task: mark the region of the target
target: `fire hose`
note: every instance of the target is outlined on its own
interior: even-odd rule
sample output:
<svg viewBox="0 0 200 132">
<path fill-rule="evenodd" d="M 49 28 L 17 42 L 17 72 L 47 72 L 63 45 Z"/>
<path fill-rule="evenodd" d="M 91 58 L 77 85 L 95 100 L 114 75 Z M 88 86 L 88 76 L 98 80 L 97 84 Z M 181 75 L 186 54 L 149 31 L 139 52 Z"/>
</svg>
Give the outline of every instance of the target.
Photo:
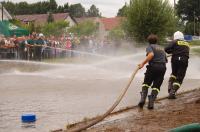
<svg viewBox="0 0 200 132">
<path fill-rule="evenodd" d="M 114 103 L 105 113 L 88 123 L 88 124 L 73 128 L 66 130 L 66 132 L 78 132 L 84 130 L 85 130 L 90 127 L 96 124 L 101 121 L 109 115 L 116 107 L 120 102 L 126 93 L 137 73 L 139 69 L 139 65 L 134 71 L 131 76 L 126 86 L 122 91 L 122 92 Z M 171 57 L 172 55 L 170 54 L 166 56 L 168 57 L 167 58 Z"/>
<path fill-rule="evenodd" d="M 73 129 L 66 130 L 66 132 L 78 132 L 86 129 L 96 124 L 101 121 L 111 113 L 116 107 L 120 102 L 124 96 L 130 86 L 132 82 L 135 77 L 135 76 L 137 73 L 139 69 L 139 67 L 137 67 L 132 74 L 126 86 L 122 91 L 122 92 L 114 103 L 104 114 L 100 116 L 96 119 L 87 124 L 76 128 L 71 128 Z"/>
<path fill-rule="evenodd" d="M 139 66 L 137 66 L 137 67 L 133 72 L 125 88 L 123 89 L 121 94 L 119 95 L 117 99 L 111 107 L 103 114 L 90 122 L 84 125 L 79 126 L 74 128 L 70 128 L 65 131 L 66 132 L 79 132 L 83 130 L 85 130 L 90 127 L 96 124 L 101 121 L 109 115 L 116 107 L 120 102 L 126 93 L 137 73 L 139 69 Z M 168 57 L 167 58 L 171 57 L 172 55 L 170 54 L 166 56 Z"/>
<path fill-rule="evenodd" d="M 101 121 L 109 115 L 116 107 L 120 102 L 126 93 L 137 73 L 139 69 L 139 66 L 137 66 L 137 67 L 133 72 L 126 86 L 122 91 L 122 92 L 114 103 L 105 113 L 88 123 L 88 124 L 77 127 L 66 130 L 66 132 L 78 132 L 84 130 L 85 130 L 90 127 L 96 124 Z M 170 55 L 168 55 L 167 58 L 172 56 Z"/>
</svg>

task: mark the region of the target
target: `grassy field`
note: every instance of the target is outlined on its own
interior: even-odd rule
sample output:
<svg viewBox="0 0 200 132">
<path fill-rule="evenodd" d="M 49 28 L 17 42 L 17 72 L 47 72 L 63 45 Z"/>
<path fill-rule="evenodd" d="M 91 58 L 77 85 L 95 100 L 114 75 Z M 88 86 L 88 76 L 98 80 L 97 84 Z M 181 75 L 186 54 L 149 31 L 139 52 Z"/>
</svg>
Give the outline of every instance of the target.
<svg viewBox="0 0 200 132">
<path fill-rule="evenodd" d="M 196 48 L 191 50 L 193 51 L 191 52 L 195 52 L 193 53 L 200 55 L 200 48 Z"/>
<path fill-rule="evenodd" d="M 192 46 L 200 46 L 200 40 L 194 40 L 196 41 L 191 41 L 190 44 Z M 192 52 L 196 53 L 194 54 L 200 55 L 200 48 L 195 48 L 191 50 L 193 51 Z"/>
<path fill-rule="evenodd" d="M 200 40 L 197 40 L 189 42 L 191 43 L 191 46 L 200 46 Z"/>
</svg>

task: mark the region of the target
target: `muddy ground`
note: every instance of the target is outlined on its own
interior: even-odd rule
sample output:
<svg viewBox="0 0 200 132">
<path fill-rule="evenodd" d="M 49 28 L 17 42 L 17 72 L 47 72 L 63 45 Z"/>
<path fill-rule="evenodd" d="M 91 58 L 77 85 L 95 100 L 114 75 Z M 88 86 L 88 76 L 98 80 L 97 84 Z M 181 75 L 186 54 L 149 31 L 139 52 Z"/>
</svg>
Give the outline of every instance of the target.
<svg viewBox="0 0 200 132">
<path fill-rule="evenodd" d="M 198 89 L 187 93 L 179 95 L 178 95 L 176 100 L 170 100 L 166 99 L 157 101 L 155 105 L 155 109 L 153 110 L 148 110 L 146 107 L 142 110 L 141 110 L 137 108 L 128 110 L 127 112 L 122 113 L 115 115 L 114 114 L 115 118 L 111 117 L 107 121 L 88 130 L 86 131 L 89 132 L 153 132 L 151 131 L 156 132 L 168 131 L 173 128 L 192 123 L 200 123 L 200 89 Z M 122 114 L 125 116 L 120 116 L 120 114 Z"/>
</svg>

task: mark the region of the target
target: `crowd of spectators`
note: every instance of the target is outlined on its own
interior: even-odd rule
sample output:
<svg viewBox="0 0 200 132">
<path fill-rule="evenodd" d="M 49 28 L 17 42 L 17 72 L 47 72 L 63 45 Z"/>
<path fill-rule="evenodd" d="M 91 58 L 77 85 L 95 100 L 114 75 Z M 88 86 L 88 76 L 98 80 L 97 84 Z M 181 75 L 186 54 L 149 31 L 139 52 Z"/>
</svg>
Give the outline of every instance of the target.
<svg viewBox="0 0 200 132">
<path fill-rule="evenodd" d="M 109 45 L 109 42 L 104 40 L 99 40 L 92 36 L 85 36 L 81 37 L 73 36 L 69 34 L 58 37 L 52 36 L 46 37 L 41 33 L 37 34 L 35 32 L 28 36 L 16 37 L 17 36 L 9 37 L 5 37 L 1 35 L 0 36 L 0 59 L 12 59 L 29 60 L 40 61 L 43 59 L 48 59 L 62 57 L 72 57 L 76 56 L 76 51 L 89 52 L 91 53 L 100 52 L 102 48 Z"/>
</svg>

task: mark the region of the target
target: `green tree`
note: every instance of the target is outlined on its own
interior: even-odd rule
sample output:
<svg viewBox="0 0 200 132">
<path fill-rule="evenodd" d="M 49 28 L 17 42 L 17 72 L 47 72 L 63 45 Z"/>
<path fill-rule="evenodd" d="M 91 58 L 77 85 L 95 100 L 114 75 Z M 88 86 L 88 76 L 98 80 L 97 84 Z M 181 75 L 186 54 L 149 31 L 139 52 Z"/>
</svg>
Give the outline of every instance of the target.
<svg viewBox="0 0 200 132">
<path fill-rule="evenodd" d="M 57 4 L 55 0 L 49 0 L 49 11 L 51 11 L 56 12 L 57 8 Z"/>
<path fill-rule="evenodd" d="M 34 8 L 38 9 L 37 10 L 37 12 L 39 12 L 41 14 L 45 14 L 49 12 L 49 11 L 53 12 L 55 10 L 53 6 L 53 4 L 51 8 L 51 3 L 47 1 L 43 1 L 41 2 L 37 2 Z"/>
<path fill-rule="evenodd" d="M 113 40 L 118 40 L 116 41 L 123 39 L 124 37 L 124 32 L 122 28 L 121 27 L 117 27 L 113 29 L 112 29 L 109 33 L 108 37 Z"/>
<path fill-rule="evenodd" d="M 28 29 L 30 33 L 37 31 L 36 30 L 36 28 L 34 22 L 32 22 L 29 24 L 29 28 Z"/>
<path fill-rule="evenodd" d="M 195 22 L 195 26 L 194 23 L 194 22 L 187 22 L 185 29 L 185 34 L 187 34 L 196 35 L 200 33 L 200 22 Z M 195 27 L 195 28 L 194 29 L 194 27 Z"/>
<path fill-rule="evenodd" d="M 127 4 L 125 4 L 122 8 L 118 10 L 117 16 L 124 16 L 122 17 L 126 16 L 127 10 Z"/>
<path fill-rule="evenodd" d="M 186 34 L 190 34 L 195 35 L 200 34 L 199 24 L 200 22 L 200 0 L 179 0 L 177 6 L 176 5 L 177 9 L 177 13 L 178 15 L 182 20 L 183 21 L 187 21 L 187 23 L 185 28 L 185 32 Z"/>
<path fill-rule="evenodd" d="M 42 26 L 41 25 L 37 25 L 35 28 L 35 32 L 40 33 L 42 32 Z"/>
<path fill-rule="evenodd" d="M 58 6 L 57 10 L 55 11 L 58 13 L 63 13 L 64 11 L 64 7 L 62 6 Z"/>
<path fill-rule="evenodd" d="M 64 7 L 64 12 L 69 12 L 70 11 L 69 7 L 70 8 L 69 4 L 68 3 L 64 4 L 64 5 L 63 9 Z"/>
<path fill-rule="evenodd" d="M 54 36 L 58 36 L 62 35 L 65 31 L 66 27 L 70 26 L 69 25 L 69 23 L 65 21 L 59 21 L 55 22 L 49 23 L 43 26 L 42 28 L 42 32 L 47 36 L 54 35 Z"/>
<path fill-rule="evenodd" d="M 194 21 L 194 17 L 195 18 L 199 17 L 200 20 L 200 0 L 179 0 L 177 6 L 176 5 L 177 11 L 177 13 L 179 17 L 183 20 L 186 20 L 192 22 L 190 21 Z"/>
<path fill-rule="evenodd" d="M 94 5 L 92 5 L 88 11 L 88 14 L 86 14 L 90 17 L 98 17 L 102 15 L 99 13 L 99 9 Z"/>
<path fill-rule="evenodd" d="M 74 4 L 70 5 L 67 3 L 63 5 L 65 6 L 58 6 L 56 2 L 56 0 L 50 0 L 46 1 L 42 1 L 30 4 L 26 3 L 28 2 L 24 2 L 14 3 L 9 1 L 5 2 L 5 1 L 3 2 L 4 6 L 8 11 L 10 13 L 13 15 L 17 15 L 32 14 L 45 14 L 49 12 L 50 11 L 54 13 L 60 13 L 69 12 L 72 16 L 76 17 L 80 17 L 85 16 L 85 9 L 80 3 L 78 4 Z"/>
<path fill-rule="evenodd" d="M 54 18 L 52 12 L 50 12 L 48 13 L 47 22 L 50 23 L 54 22 Z"/>
<path fill-rule="evenodd" d="M 83 22 L 68 29 L 68 32 L 74 33 L 78 35 L 79 36 L 85 36 L 86 34 L 86 36 L 95 34 L 95 33 L 97 29 L 98 24 L 96 24 L 93 22 L 89 20 L 84 22 Z"/>
<path fill-rule="evenodd" d="M 167 0 L 131 0 L 127 10 L 127 19 L 125 24 L 125 28 L 127 35 L 139 41 L 144 41 L 149 34 L 153 33 L 158 35 L 161 39 L 164 37 L 173 30 L 175 30 L 176 21 L 173 9 L 170 5 Z"/>
<path fill-rule="evenodd" d="M 69 7 L 70 11 L 70 14 L 75 17 L 81 17 L 85 16 L 85 8 L 79 3 L 80 4 L 76 4 L 70 5 L 70 9 Z"/>
<path fill-rule="evenodd" d="M 29 10 L 29 4 L 26 2 L 21 2 L 17 4 L 16 5 L 17 9 L 16 7 L 16 13 L 19 14 L 24 14 L 29 13 L 30 8 Z"/>
</svg>

